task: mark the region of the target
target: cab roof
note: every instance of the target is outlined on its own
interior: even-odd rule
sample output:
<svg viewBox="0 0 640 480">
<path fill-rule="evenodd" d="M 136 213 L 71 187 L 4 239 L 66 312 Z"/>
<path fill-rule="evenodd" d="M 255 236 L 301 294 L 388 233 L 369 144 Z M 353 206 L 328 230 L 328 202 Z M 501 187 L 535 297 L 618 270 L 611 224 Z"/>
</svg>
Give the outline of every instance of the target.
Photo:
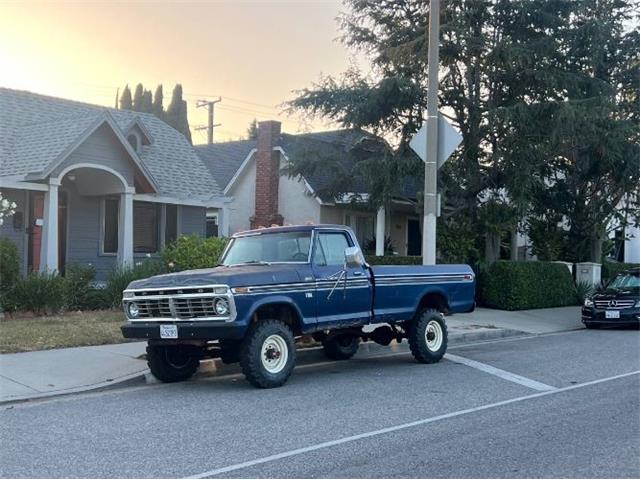
<svg viewBox="0 0 640 480">
<path fill-rule="evenodd" d="M 231 236 L 234 238 L 249 235 L 292 232 L 305 232 L 320 229 L 334 229 L 351 231 L 350 227 L 344 225 L 332 224 L 306 224 L 302 225 L 292 225 L 269 227 L 255 229 L 238 232 Z"/>
</svg>

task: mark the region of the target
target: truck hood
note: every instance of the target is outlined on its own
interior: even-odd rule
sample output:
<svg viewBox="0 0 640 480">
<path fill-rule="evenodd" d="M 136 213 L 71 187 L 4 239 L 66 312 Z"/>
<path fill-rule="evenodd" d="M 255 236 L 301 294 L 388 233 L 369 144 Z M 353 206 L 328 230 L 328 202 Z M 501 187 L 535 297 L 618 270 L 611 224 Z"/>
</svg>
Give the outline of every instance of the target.
<svg viewBox="0 0 640 480">
<path fill-rule="evenodd" d="M 300 282 L 301 278 L 298 272 L 299 265 L 275 264 L 271 265 L 248 265 L 227 267 L 223 266 L 207 269 L 191 270 L 155 276 L 131 282 L 127 289 L 164 288 L 197 286 L 208 285 L 227 285 L 231 287 L 278 284 Z"/>
</svg>

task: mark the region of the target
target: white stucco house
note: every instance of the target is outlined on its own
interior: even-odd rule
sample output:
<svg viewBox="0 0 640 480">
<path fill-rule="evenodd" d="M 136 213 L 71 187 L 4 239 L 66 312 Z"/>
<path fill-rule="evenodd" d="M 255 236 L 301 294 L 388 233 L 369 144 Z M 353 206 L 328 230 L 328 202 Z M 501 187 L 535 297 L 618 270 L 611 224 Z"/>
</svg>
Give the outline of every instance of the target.
<svg viewBox="0 0 640 480">
<path fill-rule="evenodd" d="M 259 122 L 257 140 L 246 140 L 195 146 L 195 150 L 217 181 L 225 196 L 230 198 L 228 230 L 231 234 L 261 225 L 315 223 L 345 224 L 353 228 L 362 246 L 375 245 L 376 254 L 383 254 L 385 237 L 389 238 L 395 252 L 401 255 L 421 255 L 421 235 L 420 220 L 416 210 L 416 195 L 419 187 L 408 179 L 402 190 L 393 199 L 390 211 L 372 211 L 362 202 L 356 205 L 350 202 L 327 198 L 318 194 L 330 179 L 327 172 L 320 170 L 306 178 L 290 178 L 281 171 L 284 164 L 299 155 L 313 155 L 320 151 L 330 153 L 346 163 L 352 161 L 350 149 L 366 133 L 354 130 L 344 130 L 294 135 L 282 133 L 279 121 Z M 362 188 L 356 194 L 365 200 L 368 193 Z"/>
</svg>

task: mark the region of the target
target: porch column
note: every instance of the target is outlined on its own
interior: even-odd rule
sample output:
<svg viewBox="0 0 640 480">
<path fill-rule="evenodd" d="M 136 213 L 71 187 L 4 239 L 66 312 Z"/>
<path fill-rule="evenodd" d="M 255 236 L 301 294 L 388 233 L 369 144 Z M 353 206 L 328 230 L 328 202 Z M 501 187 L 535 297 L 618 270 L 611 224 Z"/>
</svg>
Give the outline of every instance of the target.
<svg viewBox="0 0 640 480">
<path fill-rule="evenodd" d="M 133 191 L 128 191 L 120 195 L 119 222 L 119 227 L 118 229 L 119 235 L 118 262 L 120 266 L 133 266 Z"/>
<path fill-rule="evenodd" d="M 59 182 L 51 179 L 49 184 L 49 188 L 44 194 L 44 203 L 43 222 L 41 246 L 40 272 L 58 272 L 58 196 Z"/>
<path fill-rule="evenodd" d="M 229 223 L 230 217 L 230 209 L 228 206 L 224 206 L 219 210 L 220 214 L 219 223 L 220 223 L 219 228 L 219 236 L 229 237 L 230 221 Z"/>
<path fill-rule="evenodd" d="M 385 211 L 384 207 L 380 207 L 377 213 L 376 226 L 376 256 L 384 256 L 385 232 L 385 226 L 386 222 L 385 215 Z"/>
</svg>

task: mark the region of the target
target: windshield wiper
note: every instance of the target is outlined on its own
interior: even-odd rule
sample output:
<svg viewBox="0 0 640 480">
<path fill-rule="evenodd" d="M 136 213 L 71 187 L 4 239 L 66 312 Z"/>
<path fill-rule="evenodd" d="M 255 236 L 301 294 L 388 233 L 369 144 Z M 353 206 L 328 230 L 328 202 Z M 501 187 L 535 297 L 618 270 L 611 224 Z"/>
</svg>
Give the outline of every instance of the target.
<svg viewBox="0 0 640 480">
<path fill-rule="evenodd" d="M 238 264 L 235 265 L 266 265 L 268 266 L 272 264 L 269 262 L 264 261 L 260 260 L 251 260 L 249 261 L 241 262 Z"/>
</svg>

